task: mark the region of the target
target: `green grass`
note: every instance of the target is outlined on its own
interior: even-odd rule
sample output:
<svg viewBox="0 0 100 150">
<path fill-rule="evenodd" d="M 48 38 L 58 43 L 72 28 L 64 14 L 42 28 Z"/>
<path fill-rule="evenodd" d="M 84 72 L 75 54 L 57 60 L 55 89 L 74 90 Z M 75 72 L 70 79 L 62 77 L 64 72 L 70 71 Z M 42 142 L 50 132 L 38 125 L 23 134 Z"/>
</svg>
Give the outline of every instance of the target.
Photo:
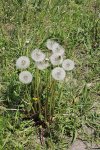
<svg viewBox="0 0 100 150">
<path fill-rule="evenodd" d="M 1 117 L 0 122 L 0 150 L 4 149 L 5 150 L 40 150 L 44 149 L 57 150 L 66 150 L 71 144 L 77 138 L 84 140 L 91 143 L 91 142 L 99 144 L 99 131 L 100 127 L 99 122 L 99 100 L 100 96 L 99 94 L 100 90 L 99 79 L 99 59 L 100 55 L 99 48 L 99 36 L 100 26 L 99 19 L 100 0 L 60 0 L 32 0 L 0 0 L 0 28 L 0 47 L 1 53 L 0 57 L 1 63 L 1 76 L 2 74 L 0 89 L 1 87 L 0 113 Z M 45 50 L 45 43 L 48 38 L 52 38 L 58 41 L 65 49 L 67 58 L 70 58 L 74 60 L 76 64 L 76 67 L 72 74 L 68 73 L 67 76 L 68 78 L 63 88 L 64 94 L 61 99 L 56 105 L 55 112 L 54 123 L 50 126 L 51 134 L 46 139 L 47 143 L 43 146 L 40 144 L 37 133 L 38 129 L 34 127 L 32 121 L 21 121 L 21 115 L 18 110 L 10 110 L 18 108 L 17 106 L 20 106 L 22 100 L 25 93 L 24 92 L 25 87 L 20 84 L 18 79 L 18 75 L 15 67 L 15 63 L 17 58 L 22 55 L 26 55 L 30 57 L 30 53 L 32 49 L 38 47 Z M 86 127 L 93 129 L 93 133 L 90 134 L 83 128 Z M 26 40 L 30 40 L 29 44 L 25 44 Z"/>
</svg>

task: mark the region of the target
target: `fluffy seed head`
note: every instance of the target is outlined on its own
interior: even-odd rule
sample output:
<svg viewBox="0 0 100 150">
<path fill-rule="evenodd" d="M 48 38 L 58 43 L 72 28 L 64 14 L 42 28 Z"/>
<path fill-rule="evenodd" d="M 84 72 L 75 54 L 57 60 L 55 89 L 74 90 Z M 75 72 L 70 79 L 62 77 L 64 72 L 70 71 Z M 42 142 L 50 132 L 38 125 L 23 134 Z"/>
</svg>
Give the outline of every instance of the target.
<svg viewBox="0 0 100 150">
<path fill-rule="evenodd" d="M 47 61 L 43 61 L 41 62 L 36 62 L 36 66 L 39 70 L 43 70 L 47 68 L 49 66 L 49 62 Z"/>
<path fill-rule="evenodd" d="M 57 53 L 55 54 L 59 55 L 63 56 L 65 51 L 64 49 L 59 43 L 55 42 L 52 47 L 52 48 L 53 53 Z"/>
<path fill-rule="evenodd" d="M 16 62 L 16 67 L 20 69 L 25 69 L 29 67 L 30 63 L 30 62 L 29 58 L 25 56 L 22 56 L 18 58 Z"/>
<path fill-rule="evenodd" d="M 50 50 L 52 50 L 53 44 L 56 42 L 50 39 L 48 39 L 46 43 L 46 47 Z"/>
<path fill-rule="evenodd" d="M 31 83 L 32 79 L 32 74 L 28 71 L 24 71 L 19 74 L 19 79 L 22 83 L 27 84 Z"/>
<path fill-rule="evenodd" d="M 61 81 L 59 80 L 64 80 L 66 74 L 63 68 L 59 67 L 57 67 L 53 69 L 52 72 L 52 77 L 56 80 Z"/>
<path fill-rule="evenodd" d="M 63 61 L 63 57 L 59 55 L 58 55 L 55 53 L 51 55 L 50 60 L 52 64 L 56 66 L 56 65 L 60 65 Z"/>
<path fill-rule="evenodd" d="M 74 69 L 75 65 L 74 61 L 73 61 L 69 59 L 65 59 L 62 64 L 62 68 L 63 66 L 64 70 L 69 71 L 73 69 Z"/>
<path fill-rule="evenodd" d="M 33 51 L 32 51 L 31 55 L 32 59 L 36 62 L 40 62 L 44 60 L 45 58 L 45 54 L 42 52 L 40 51 L 42 50 L 36 49 Z"/>
</svg>

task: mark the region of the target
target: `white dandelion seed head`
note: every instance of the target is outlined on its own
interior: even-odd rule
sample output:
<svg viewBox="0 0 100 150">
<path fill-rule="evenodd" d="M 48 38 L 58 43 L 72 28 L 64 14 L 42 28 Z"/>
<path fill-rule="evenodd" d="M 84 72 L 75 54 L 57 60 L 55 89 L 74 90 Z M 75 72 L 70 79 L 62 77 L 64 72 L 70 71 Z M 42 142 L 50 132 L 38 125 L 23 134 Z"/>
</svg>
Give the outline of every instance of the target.
<svg viewBox="0 0 100 150">
<path fill-rule="evenodd" d="M 55 42 L 52 47 L 52 48 L 53 53 L 57 53 L 55 54 L 59 55 L 63 56 L 65 51 L 65 50 L 59 43 Z"/>
<path fill-rule="evenodd" d="M 39 70 L 43 70 L 47 68 L 48 66 L 49 68 L 49 62 L 47 61 L 44 61 L 40 62 L 36 62 L 36 66 Z"/>
<path fill-rule="evenodd" d="M 64 69 L 60 67 L 57 67 L 53 69 L 52 72 L 52 77 L 56 80 L 61 81 L 59 80 L 64 80 L 64 79 L 66 75 L 65 70 Z"/>
<path fill-rule="evenodd" d="M 65 59 L 62 64 L 62 68 L 63 66 L 64 70 L 69 71 L 73 69 L 74 69 L 75 65 L 74 61 L 73 61 L 69 59 Z"/>
<path fill-rule="evenodd" d="M 46 47 L 50 50 L 52 50 L 53 44 L 54 46 L 55 41 L 54 41 L 50 39 L 48 39 L 46 43 Z"/>
<path fill-rule="evenodd" d="M 30 62 L 29 58 L 25 56 L 22 56 L 18 58 L 16 62 L 16 67 L 20 69 L 25 69 L 29 67 L 30 63 Z"/>
<path fill-rule="evenodd" d="M 50 58 L 51 64 L 56 65 L 54 66 L 62 64 L 63 60 L 63 57 L 59 55 L 58 55 L 55 53 L 51 55 Z"/>
<path fill-rule="evenodd" d="M 28 71 L 24 71 L 19 74 L 19 79 L 22 83 L 27 84 L 31 83 L 32 79 L 32 74 Z"/>
<path fill-rule="evenodd" d="M 42 52 L 40 51 L 42 50 L 36 49 L 33 51 L 32 51 L 31 55 L 32 59 L 36 62 L 40 62 L 44 60 L 45 58 L 45 54 Z"/>
</svg>

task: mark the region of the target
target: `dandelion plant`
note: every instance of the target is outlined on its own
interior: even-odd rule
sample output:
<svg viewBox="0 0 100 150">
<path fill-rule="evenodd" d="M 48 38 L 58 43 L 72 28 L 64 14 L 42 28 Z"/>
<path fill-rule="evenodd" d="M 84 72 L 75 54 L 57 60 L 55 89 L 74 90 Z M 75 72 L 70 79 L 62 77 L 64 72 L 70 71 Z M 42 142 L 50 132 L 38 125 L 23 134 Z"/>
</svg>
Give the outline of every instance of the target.
<svg viewBox="0 0 100 150">
<path fill-rule="evenodd" d="M 55 102 L 57 98 L 58 98 L 56 92 L 61 93 L 61 91 L 58 91 L 57 88 L 59 82 L 64 82 L 66 75 L 66 71 L 69 71 L 73 69 L 75 65 L 73 60 L 68 59 L 64 59 L 66 58 L 64 53 L 65 51 L 65 49 L 57 42 L 53 40 L 49 39 L 48 39 L 46 43 L 47 51 L 46 53 L 42 52 L 43 51 L 38 48 L 37 48 L 31 52 L 31 61 L 30 60 L 27 56 L 22 56 L 16 60 L 16 68 L 19 69 L 20 69 L 19 77 L 19 81 L 23 83 L 21 84 L 32 84 L 32 97 L 31 95 L 32 100 L 29 102 L 31 106 L 31 111 L 33 114 L 33 116 L 36 116 L 36 113 L 39 118 L 39 119 L 45 122 L 51 122 L 54 115 Z M 31 71 L 30 73 L 27 69 L 30 67 L 30 63 L 32 60 L 34 63 L 33 72 Z M 45 76 L 43 74 L 44 72 Z M 35 71 L 34 69 L 35 67 Z"/>
</svg>

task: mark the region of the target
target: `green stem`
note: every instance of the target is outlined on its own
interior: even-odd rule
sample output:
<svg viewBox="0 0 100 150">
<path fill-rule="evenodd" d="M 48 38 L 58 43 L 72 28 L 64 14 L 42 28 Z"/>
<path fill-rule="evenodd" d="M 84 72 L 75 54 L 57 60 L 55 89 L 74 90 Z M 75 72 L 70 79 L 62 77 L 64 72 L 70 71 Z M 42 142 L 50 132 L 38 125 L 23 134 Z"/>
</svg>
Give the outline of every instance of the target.
<svg viewBox="0 0 100 150">
<path fill-rule="evenodd" d="M 55 87 L 56 83 L 55 85 L 56 81 L 52 81 L 51 88 L 50 87 L 51 91 L 50 94 L 51 92 L 50 103 L 50 118 L 54 117 L 53 116 L 53 114 L 55 103 L 55 90 L 56 92 Z"/>
<path fill-rule="evenodd" d="M 39 98 L 39 86 L 40 82 L 39 71 L 40 70 L 36 69 L 36 97 L 38 98 L 38 102 L 39 112 L 41 115 L 41 100 Z"/>
<path fill-rule="evenodd" d="M 59 99 L 58 104 L 59 105 L 60 105 L 63 93 L 63 89 L 65 82 L 65 80 L 64 80 L 61 86 L 61 87 L 58 92 L 59 93 L 57 99 Z"/>
<path fill-rule="evenodd" d="M 45 112 L 45 121 L 47 121 L 47 116 L 48 114 L 47 110 L 48 112 L 48 90 L 49 86 L 47 84 L 46 89 L 46 93 L 45 106 L 44 108 Z M 48 83 L 48 70 L 46 70 L 46 83 Z"/>
</svg>

